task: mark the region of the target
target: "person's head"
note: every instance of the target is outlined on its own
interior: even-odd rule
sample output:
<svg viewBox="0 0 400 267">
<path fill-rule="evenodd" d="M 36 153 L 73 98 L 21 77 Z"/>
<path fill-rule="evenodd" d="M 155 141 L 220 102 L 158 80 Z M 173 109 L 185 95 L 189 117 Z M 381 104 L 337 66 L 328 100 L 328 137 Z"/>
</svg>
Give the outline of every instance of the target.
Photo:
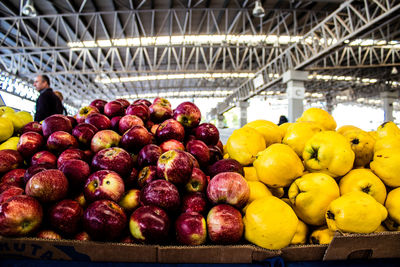
<svg viewBox="0 0 400 267">
<path fill-rule="evenodd" d="M 54 91 L 54 93 L 62 102 L 63 100 L 63 96 L 61 92 L 59 91 Z"/>
<path fill-rule="evenodd" d="M 50 81 L 48 76 L 46 75 L 39 75 L 35 78 L 34 85 L 36 89 L 36 90 L 40 91 L 42 90 L 50 87 Z"/>
</svg>

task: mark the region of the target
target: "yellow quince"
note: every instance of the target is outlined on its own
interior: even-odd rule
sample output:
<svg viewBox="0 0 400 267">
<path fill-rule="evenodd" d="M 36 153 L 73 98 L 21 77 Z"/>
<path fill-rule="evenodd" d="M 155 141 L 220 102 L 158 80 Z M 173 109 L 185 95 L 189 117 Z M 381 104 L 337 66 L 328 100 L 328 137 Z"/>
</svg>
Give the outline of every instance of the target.
<svg viewBox="0 0 400 267">
<path fill-rule="evenodd" d="M 303 153 L 303 157 L 306 169 L 311 172 L 322 172 L 334 177 L 342 176 L 352 169 L 355 157 L 355 155 L 349 143 L 345 137 L 338 133 L 333 131 L 323 131 L 318 133 L 317 133 L 306 142 Z"/>
<path fill-rule="evenodd" d="M 337 126 L 336 122 L 332 116 L 331 114 L 324 110 L 319 108 L 310 108 L 306 110 L 305 110 L 300 118 L 297 119 L 297 121 L 310 121 L 314 122 L 319 123 L 324 130 L 335 130 Z"/>
<path fill-rule="evenodd" d="M 339 188 L 335 180 L 329 175 L 322 173 L 310 173 L 304 175 L 293 182 L 289 188 L 288 195 L 293 208 L 297 216 L 306 223 L 319 226 L 325 224 L 325 213 L 330 203 L 340 196 Z"/>
<path fill-rule="evenodd" d="M 382 221 L 386 219 L 387 215 L 387 211 L 385 207 L 374 199 L 373 197 L 360 191 L 353 191 L 343 195 L 330 203 L 329 207 L 326 213 L 326 221 L 330 230 L 354 233 L 372 233 L 378 228 Z"/>
<path fill-rule="evenodd" d="M 400 137 L 400 130 L 398 126 L 393 122 L 392 121 L 388 121 L 381 124 L 377 129 L 377 134 L 378 138 L 381 138 L 389 136 L 396 137 Z"/>
<path fill-rule="evenodd" d="M 293 180 L 302 175 L 304 167 L 300 159 L 294 151 L 294 150 L 287 145 L 283 144 L 274 144 L 257 154 L 256 160 L 254 161 L 253 165 L 256 169 L 259 180 L 268 186 L 272 188 L 289 186 Z"/>
<path fill-rule="evenodd" d="M 367 165 L 373 158 L 374 148 L 375 142 L 374 138 L 370 136 L 367 132 L 360 130 L 349 130 L 343 134 L 350 144 L 352 149 L 355 154 L 354 166 L 355 168 L 359 167 L 363 167 Z"/>
<path fill-rule="evenodd" d="M 388 228 L 389 230 L 394 231 L 399 231 L 400 229 L 400 187 L 399 187 L 390 191 L 387 196 L 386 203 L 385 201 L 385 206 L 388 212 L 388 216 L 384 223 Z"/>
<path fill-rule="evenodd" d="M 276 250 L 288 246 L 295 235 L 298 223 L 298 218 L 290 206 L 280 199 L 273 196 L 268 196 L 255 200 L 251 203 L 247 207 L 243 221 L 245 227 L 244 236 L 246 240 L 263 248 Z"/>
<path fill-rule="evenodd" d="M 320 124 L 313 122 L 296 122 L 289 126 L 283 139 L 282 143 L 290 146 L 296 153 L 300 157 L 302 157 L 303 150 L 306 142 L 315 134 L 322 131 Z"/>
<path fill-rule="evenodd" d="M 270 121 L 264 120 L 255 120 L 244 125 L 244 127 L 250 127 L 256 130 L 262 134 L 265 140 L 266 147 L 270 146 L 272 144 L 276 143 L 280 143 L 283 137 L 283 131 L 274 123 Z"/>
<path fill-rule="evenodd" d="M 242 128 L 235 130 L 228 139 L 226 144 L 226 148 L 230 158 L 237 160 L 240 164 L 244 165 L 248 165 L 252 163 L 256 158 L 257 153 L 265 149 L 266 147 L 265 140 L 263 136 L 260 132 L 256 130 L 251 127 L 242 127 Z"/>
<path fill-rule="evenodd" d="M 335 234 L 335 231 L 330 230 L 327 226 L 323 226 L 318 228 L 312 232 L 309 239 L 311 244 L 329 244 L 332 240 Z"/>
<path fill-rule="evenodd" d="M 14 131 L 14 127 L 11 121 L 5 118 L 1 117 L 0 118 L 0 142 L 6 141 L 7 140 L 13 135 Z"/>
<path fill-rule="evenodd" d="M 400 148 L 389 148 L 387 149 L 382 149 L 376 152 L 374 155 L 373 161 L 370 164 L 370 168 L 387 186 L 394 187 L 400 187 Z"/>
<path fill-rule="evenodd" d="M 386 188 L 384 184 L 381 179 L 374 174 L 370 169 L 353 169 L 343 177 L 340 179 L 339 184 L 340 194 L 343 195 L 349 192 L 356 191 L 360 191 L 368 194 L 375 198 L 375 200 L 382 204 L 384 204 L 386 197 Z"/>
<path fill-rule="evenodd" d="M 295 234 L 290 243 L 291 245 L 295 245 L 306 244 L 308 232 L 308 227 L 305 223 L 300 220 L 298 220 L 298 223 Z"/>
</svg>

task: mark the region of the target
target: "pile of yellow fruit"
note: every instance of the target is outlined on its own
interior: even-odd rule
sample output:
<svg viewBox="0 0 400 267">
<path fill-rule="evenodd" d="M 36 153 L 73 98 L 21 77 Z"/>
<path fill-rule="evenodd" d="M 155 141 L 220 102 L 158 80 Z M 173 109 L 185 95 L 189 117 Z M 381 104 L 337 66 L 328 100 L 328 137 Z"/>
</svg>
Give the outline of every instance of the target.
<svg viewBox="0 0 400 267">
<path fill-rule="evenodd" d="M 234 159 L 243 165 L 245 178 L 250 187 L 250 199 L 244 210 L 245 238 L 252 243 L 268 249 L 279 249 L 292 244 L 328 244 L 332 239 L 336 231 L 344 233 L 370 233 L 384 231 L 400 231 L 400 129 L 392 122 L 387 122 L 379 126 L 376 131 L 367 132 L 354 126 L 346 125 L 336 130 L 337 125 L 333 117 L 327 112 L 318 108 L 309 108 L 295 123 L 286 123 L 279 126 L 267 120 L 256 120 L 233 132 L 224 148 L 224 157 Z"/>
<path fill-rule="evenodd" d="M 9 149 L 16 150 L 19 139 L 18 135 L 23 126 L 24 126 L 28 123 L 33 121 L 32 115 L 28 112 L 24 111 L 15 112 L 12 108 L 5 106 L 1 106 L 0 109 L 0 150 Z"/>
</svg>

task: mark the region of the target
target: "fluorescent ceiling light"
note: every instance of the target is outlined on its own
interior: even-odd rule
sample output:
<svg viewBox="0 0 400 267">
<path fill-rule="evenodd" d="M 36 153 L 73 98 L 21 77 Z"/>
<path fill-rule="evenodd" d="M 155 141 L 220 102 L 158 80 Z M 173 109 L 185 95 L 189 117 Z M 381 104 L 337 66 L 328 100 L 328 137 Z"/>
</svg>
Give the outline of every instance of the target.
<svg viewBox="0 0 400 267">
<path fill-rule="evenodd" d="M 220 78 L 224 79 L 233 78 L 254 78 L 256 74 L 252 73 L 241 73 L 195 73 L 173 74 L 150 75 L 146 76 L 134 76 L 115 78 L 102 78 L 98 77 L 95 81 L 106 84 L 113 83 L 133 82 L 142 81 L 161 80 L 184 79 L 200 79 L 204 78 L 207 79 L 215 79 Z"/>
</svg>

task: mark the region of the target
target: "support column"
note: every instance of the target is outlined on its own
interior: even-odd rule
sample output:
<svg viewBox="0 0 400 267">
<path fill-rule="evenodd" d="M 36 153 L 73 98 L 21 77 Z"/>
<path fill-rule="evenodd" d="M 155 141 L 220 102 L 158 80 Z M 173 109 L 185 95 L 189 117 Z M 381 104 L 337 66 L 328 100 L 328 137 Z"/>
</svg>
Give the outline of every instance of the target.
<svg viewBox="0 0 400 267">
<path fill-rule="evenodd" d="M 296 119 L 302 115 L 303 111 L 303 103 L 305 90 L 304 83 L 308 78 L 308 72 L 303 71 L 289 70 L 283 74 L 283 83 L 287 84 L 288 109 L 288 118 L 289 122 L 295 122 Z"/>
<path fill-rule="evenodd" d="M 383 102 L 384 116 L 384 121 L 392 121 L 394 120 L 393 113 L 393 103 L 398 97 L 398 92 L 383 91 L 380 95 Z"/>
<path fill-rule="evenodd" d="M 217 115 L 217 126 L 220 130 L 221 129 L 225 127 L 224 122 L 224 115 Z"/>
<path fill-rule="evenodd" d="M 243 127 L 246 123 L 247 125 L 247 108 L 249 107 L 249 103 L 246 101 L 239 101 L 240 115 L 240 127 Z"/>
</svg>

